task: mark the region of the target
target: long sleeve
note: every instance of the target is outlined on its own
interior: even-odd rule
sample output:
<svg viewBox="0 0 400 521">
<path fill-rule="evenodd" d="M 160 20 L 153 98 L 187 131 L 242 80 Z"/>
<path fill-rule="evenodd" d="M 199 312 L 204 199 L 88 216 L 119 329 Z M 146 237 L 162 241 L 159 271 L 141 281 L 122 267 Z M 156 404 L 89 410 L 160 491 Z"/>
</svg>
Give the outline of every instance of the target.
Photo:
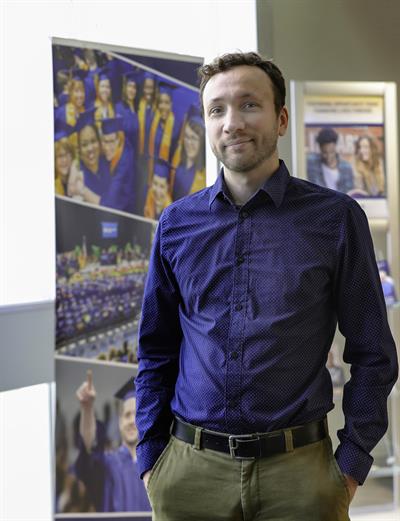
<svg viewBox="0 0 400 521">
<path fill-rule="evenodd" d="M 170 407 L 170 403 L 174 394 L 175 385 L 178 373 L 180 347 L 182 334 L 179 317 L 180 294 L 179 289 L 170 267 L 163 253 L 162 240 L 164 222 L 162 214 L 155 236 L 145 288 L 139 334 L 139 347 L 138 351 L 139 367 L 136 383 L 137 406 L 136 421 L 139 433 L 139 443 L 137 449 L 138 466 L 140 475 L 152 468 L 155 462 L 167 444 L 169 437 L 169 430 L 173 419 Z"/>
<path fill-rule="evenodd" d="M 344 389 L 343 406 L 345 425 L 338 433 L 340 444 L 335 455 L 342 472 L 347 473 L 362 484 L 366 478 L 373 461 L 370 452 L 382 437 L 387 429 L 388 424 L 387 409 L 387 398 L 397 378 L 398 370 L 396 347 L 388 325 L 386 308 L 367 219 L 363 211 L 355 201 L 349 199 L 341 227 L 338 248 L 338 259 L 335 294 L 339 328 L 346 340 L 343 360 L 351 365 L 351 377 Z"/>
</svg>

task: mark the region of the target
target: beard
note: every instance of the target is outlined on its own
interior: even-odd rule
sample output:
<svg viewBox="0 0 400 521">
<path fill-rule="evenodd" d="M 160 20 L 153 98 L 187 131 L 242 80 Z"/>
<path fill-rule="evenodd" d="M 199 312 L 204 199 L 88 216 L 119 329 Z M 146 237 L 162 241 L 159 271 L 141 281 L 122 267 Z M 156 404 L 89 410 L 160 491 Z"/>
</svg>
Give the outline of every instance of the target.
<svg viewBox="0 0 400 521">
<path fill-rule="evenodd" d="M 245 146 L 250 149 L 242 153 L 231 151 L 224 146 L 223 145 L 220 150 L 213 146 L 213 151 L 217 158 L 230 171 L 241 173 L 245 173 L 253 170 L 257 168 L 272 157 L 275 153 L 277 149 L 278 135 L 277 131 L 268 136 L 263 138 L 261 141 L 251 141 L 250 144 Z M 232 136 L 232 140 L 236 139 Z"/>
</svg>

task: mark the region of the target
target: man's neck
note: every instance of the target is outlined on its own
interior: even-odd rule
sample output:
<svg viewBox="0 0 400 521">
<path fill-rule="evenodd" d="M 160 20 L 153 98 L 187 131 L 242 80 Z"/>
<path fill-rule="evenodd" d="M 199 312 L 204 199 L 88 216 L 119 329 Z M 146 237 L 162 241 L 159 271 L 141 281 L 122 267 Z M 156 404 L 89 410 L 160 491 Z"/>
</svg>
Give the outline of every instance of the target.
<svg viewBox="0 0 400 521">
<path fill-rule="evenodd" d="M 275 157 L 270 159 L 267 163 L 263 163 L 260 167 L 249 172 L 235 172 L 224 167 L 224 179 L 227 186 L 233 199 L 235 204 L 242 205 L 246 203 L 264 184 L 276 171 L 279 167 L 279 158 Z"/>
</svg>

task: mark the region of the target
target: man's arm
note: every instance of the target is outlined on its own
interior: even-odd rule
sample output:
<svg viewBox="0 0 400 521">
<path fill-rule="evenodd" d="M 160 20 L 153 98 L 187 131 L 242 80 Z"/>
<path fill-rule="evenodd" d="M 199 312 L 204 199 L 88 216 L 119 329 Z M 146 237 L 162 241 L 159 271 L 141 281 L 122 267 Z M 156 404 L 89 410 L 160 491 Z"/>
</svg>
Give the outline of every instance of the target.
<svg viewBox="0 0 400 521">
<path fill-rule="evenodd" d="M 138 374 L 135 382 L 137 402 L 136 422 L 139 433 L 139 442 L 137 448 L 137 453 L 139 472 L 141 476 L 151 469 L 168 442 L 169 436 L 169 431 L 173 418 L 170 405 L 174 392 L 179 366 L 179 356 L 182 333 L 179 317 L 179 307 L 181 299 L 178 285 L 175 278 L 163 247 L 163 235 L 165 231 L 164 213 L 161 218 L 155 235 L 143 299 L 142 312 L 139 334 L 139 344 L 138 353 L 139 365 Z"/>
<path fill-rule="evenodd" d="M 388 325 L 386 308 L 367 219 L 361 207 L 353 200 L 348 200 L 340 230 L 338 248 L 338 259 L 335 290 L 335 300 L 339 329 L 346 339 L 344 354 L 344 362 L 351 364 L 351 378 L 344 388 L 343 401 L 343 409 L 345 417 L 345 427 L 338 432 L 340 443 L 335 455 L 342 472 L 362 484 L 366 478 L 373 461 L 370 452 L 386 432 L 388 424 L 387 411 L 387 398 L 397 378 L 398 366 L 395 344 Z"/>
<path fill-rule="evenodd" d="M 92 370 L 87 370 L 87 379 L 79 388 L 76 393 L 76 395 L 80 403 L 80 435 L 83 441 L 86 451 L 90 453 L 95 441 L 96 435 L 96 423 L 94 411 L 94 402 L 96 395 L 96 391 L 93 384 Z"/>
</svg>

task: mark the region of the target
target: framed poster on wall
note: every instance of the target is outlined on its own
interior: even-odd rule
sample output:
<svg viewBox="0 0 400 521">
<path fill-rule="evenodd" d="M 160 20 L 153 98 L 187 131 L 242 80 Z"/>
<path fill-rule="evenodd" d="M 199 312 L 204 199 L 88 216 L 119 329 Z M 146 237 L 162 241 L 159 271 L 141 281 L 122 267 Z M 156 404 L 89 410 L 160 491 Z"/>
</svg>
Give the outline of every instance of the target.
<svg viewBox="0 0 400 521">
<path fill-rule="evenodd" d="M 111 518 L 143 520 L 151 518 L 151 509 L 143 483 L 136 470 L 136 448 L 138 435 L 135 423 L 135 377 L 137 370 L 138 329 L 143 294 L 153 237 L 161 213 L 169 204 L 206 186 L 204 124 L 200 111 L 196 69 L 203 63 L 201 58 L 168 54 L 157 51 L 124 48 L 110 45 L 53 39 L 54 133 L 54 178 L 56 221 L 56 326 L 55 345 L 57 398 L 55 439 L 56 461 L 55 500 L 56 519 L 107 519 Z"/>
<path fill-rule="evenodd" d="M 292 116 L 292 137 L 295 175 L 317 184 L 343 192 L 356 199 L 363 208 L 369 219 L 387 222 L 389 217 L 388 200 L 390 192 L 395 190 L 394 179 L 395 174 L 391 165 L 389 147 L 392 140 L 390 136 L 391 120 L 390 113 L 394 94 L 393 85 L 389 83 L 361 82 L 291 82 Z"/>
</svg>

